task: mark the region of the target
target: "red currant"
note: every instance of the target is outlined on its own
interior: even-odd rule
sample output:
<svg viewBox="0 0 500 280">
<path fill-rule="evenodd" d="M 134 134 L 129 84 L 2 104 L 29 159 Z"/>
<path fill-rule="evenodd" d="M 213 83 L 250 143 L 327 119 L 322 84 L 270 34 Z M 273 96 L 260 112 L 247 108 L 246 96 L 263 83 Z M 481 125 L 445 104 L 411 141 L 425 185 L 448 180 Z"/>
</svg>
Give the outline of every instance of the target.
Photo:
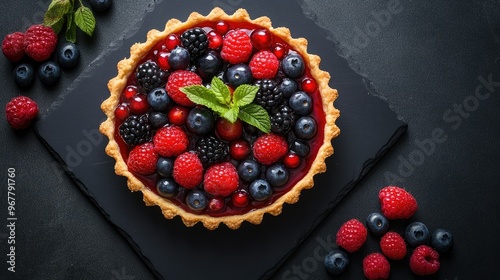
<svg viewBox="0 0 500 280">
<path fill-rule="evenodd" d="M 219 118 L 217 122 L 216 127 L 217 132 L 220 137 L 221 138 L 228 141 L 234 140 L 242 136 L 243 130 L 243 125 L 241 121 L 239 119 L 232 123 L 227 120 L 223 118 Z"/>
<path fill-rule="evenodd" d="M 231 200 L 234 206 L 239 207 L 246 207 L 244 206 L 248 205 L 249 199 L 249 194 L 244 190 L 239 190 L 235 192 L 234 192 L 231 197 Z"/>
<path fill-rule="evenodd" d="M 284 58 L 288 52 L 287 48 L 281 44 L 280 43 L 276 43 L 272 51 L 275 56 L 280 60 Z"/>
<path fill-rule="evenodd" d="M 137 95 L 133 97 L 130 101 L 130 111 L 135 114 L 139 115 L 143 114 L 147 112 L 149 108 L 149 105 L 147 101 L 147 97 L 145 95 L 141 94 L 137 94 Z"/>
<path fill-rule="evenodd" d="M 227 33 L 229 29 L 229 24 L 227 22 L 223 21 L 220 21 L 216 23 L 215 29 L 219 34 L 223 35 Z"/>
<path fill-rule="evenodd" d="M 301 83 L 301 89 L 305 92 L 310 94 L 314 93 L 317 89 L 317 84 L 314 79 L 309 78 L 305 78 Z"/>
<path fill-rule="evenodd" d="M 125 104 L 120 104 L 115 110 L 115 117 L 122 121 L 123 121 L 128 118 L 130 112 L 129 107 Z"/>
<path fill-rule="evenodd" d="M 178 36 L 174 34 L 171 34 L 166 38 L 165 42 L 167 49 L 171 51 L 172 50 L 176 47 L 180 45 L 181 42 Z"/>
<path fill-rule="evenodd" d="M 246 158 L 250 153 L 250 147 L 249 143 L 244 140 L 237 140 L 232 142 L 231 141 L 229 149 L 231 157 L 236 160 L 242 160 Z"/>
<path fill-rule="evenodd" d="M 168 113 L 168 118 L 170 123 L 180 126 L 184 124 L 189 113 L 189 111 L 186 107 L 178 106 L 173 106 Z"/>
<path fill-rule="evenodd" d="M 259 30 L 254 30 L 251 35 L 251 40 L 254 47 L 258 50 L 262 50 L 269 49 L 272 43 L 272 34 L 266 29 L 257 29 Z"/>
<path fill-rule="evenodd" d="M 128 100 L 132 99 L 138 92 L 138 90 L 136 86 L 128 85 L 125 90 L 124 95 Z"/>
<path fill-rule="evenodd" d="M 288 168 L 292 169 L 298 167 L 298 166 L 300 163 L 300 158 L 297 154 L 293 153 L 289 153 L 284 157 L 283 161 L 284 165 Z"/>
<path fill-rule="evenodd" d="M 209 47 L 211 49 L 218 49 L 222 44 L 222 40 L 223 42 L 222 36 L 213 30 L 212 30 L 206 35 L 208 35 Z"/>
<path fill-rule="evenodd" d="M 169 70 L 170 68 L 170 66 L 168 60 L 170 53 L 164 51 L 160 51 L 156 56 L 156 60 L 159 66 L 162 70 Z"/>
<path fill-rule="evenodd" d="M 159 42 L 153 47 L 153 54 L 156 55 L 158 54 L 156 53 L 167 50 L 167 48 L 163 41 Z"/>
<path fill-rule="evenodd" d="M 224 206 L 225 204 L 223 199 L 215 197 L 216 198 L 212 198 L 209 202 L 208 208 L 209 208 L 211 212 L 217 212 L 221 210 Z"/>
</svg>

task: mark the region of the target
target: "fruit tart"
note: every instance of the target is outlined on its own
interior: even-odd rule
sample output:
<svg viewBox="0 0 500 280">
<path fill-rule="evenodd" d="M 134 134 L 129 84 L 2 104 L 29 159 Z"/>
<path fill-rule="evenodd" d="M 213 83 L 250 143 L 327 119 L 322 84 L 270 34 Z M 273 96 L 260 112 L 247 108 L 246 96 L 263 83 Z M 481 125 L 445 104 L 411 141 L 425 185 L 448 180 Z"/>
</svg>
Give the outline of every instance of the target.
<svg viewBox="0 0 500 280">
<path fill-rule="evenodd" d="M 334 153 L 331 140 L 340 133 L 335 123 L 340 113 L 332 104 L 339 94 L 328 86 L 330 75 L 319 69 L 320 57 L 307 53 L 307 39 L 293 39 L 288 28 L 273 28 L 268 17 L 260 17 L 252 20 L 246 10 L 240 9 L 230 16 L 219 8 L 215 8 L 206 16 L 193 12 L 184 23 L 174 18 L 168 21 L 163 31 L 154 30 L 148 31 L 146 43 L 135 43 L 130 50 L 130 57 L 118 62 L 118 74 L 107 83 L 111 94 L 100 106 L 108 118 L 100 125 L 100 131 L 110 139 L 105 152 L 116 160 L 115 173 L 128 178 L 128 188 L 132 191 L 141 191 L 146 205 L 160 207 L 164 216 L 169 219 L 180 216 L 187 227 L 200 222 L 208 229 L 215 229 L 222 223 L 233 229 L 239 228 L 244 221 L 260 225 L 265 213 L 280 215 L 284 203 L 292 204 L 298 201 L 301 190 L 313 187 L 313 176 L 326 170 L 325 159 Z"/>
</svg>

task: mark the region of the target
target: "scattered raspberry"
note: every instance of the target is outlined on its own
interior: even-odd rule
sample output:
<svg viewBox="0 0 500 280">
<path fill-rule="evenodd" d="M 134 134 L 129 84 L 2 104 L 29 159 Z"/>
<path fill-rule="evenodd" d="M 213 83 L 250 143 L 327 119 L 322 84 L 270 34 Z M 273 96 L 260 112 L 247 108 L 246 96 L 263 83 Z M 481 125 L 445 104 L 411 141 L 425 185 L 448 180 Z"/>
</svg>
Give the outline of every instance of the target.
<svg viewBox="0 0 500 280">
<path fill-rule="evenodd" d="M 351 253 L 356 251 L 360 249 L 365 242 L 367 237 L 367 230 L 363 223 L 356 219 L 351 219 L 343 224 L 340 228 L 336 235 L 336 243 L 347 251 Z"/>
<path fill-rule="evenodd" d="M 185 70 L 177 70 L 170 75 L 167 82 L 166 87 L 169 96 L 176 102 L 182 105 L 187 106 L 193 106 L 195 105 L 192 101 L 187 98 L 186 94 L 181 91 L 180 92 L 180 88 L 187 86 L 194 85 L 202 85 L 202 80 L 200 76 L 193 72 Z"/>
<path fill-rule="evenodd" d="M 3 41 L 2 42 L 2 51 L 6 58 L 10 60 L 12 62 L 17 62 L 22 59 L 25 54 L 24 47 L 24 34 L 21 32 L 15 32 L 5 36 Z"/>
<path fill-rule="evenodd" d="M 254 157 L 258 162 L 262 164 L 269 165 L 276 162 L 284 156 L 285 156 L 288 151 L 288 147 L 286 139 L 281 136 L 274 134 L 264 134 L 257 139 L 254 143 L 252 148 Z"/>
<path fill-rule="evenodd" d="M 176 156 L 186 151 L 189 145 L 189 140 L 186 134 L 182 128 L 175 126 L 166 126 L 157 130 L 156 134 L 154 135 L 153 140 L 156 152 L 160 155 L 164 157 L 169 157 Z"/>
<path fill-rule="evenodd" d="M 230 195 L 238 188 L 239 180 L 238 173 L 236 169 L 232 164 L 228 162 L 223 162 L 225 163 L 216 164 L 207 169 L 204 178 L 204 188 L 206 192 L 212 195 L 217 196 L 223 196 L 225 197 Z"/>
<path fill-rule="evenodd" d="M 37 104 L 31 99 L 27 97 L 23 96 L 19 96 L 14 98 L 6 104 L 6 117 L 8 121 L 12 128 L 17 129 L 24 129 L 30 126 L 32 120 L 36 118 L 39 110 Z"/>
<path fill-rule="evenodd" d="M 156 170 L 156 163 L 158 159 L 158 156 L 154 149 L 153 143 L 149 142 L 136 146 L 130 151 L 129 156 L 127 161 L 127 165 L 130 171 L 143 175 L 148 175 L 154 173 Z"/>
<path fill-rule="evenodd" d="M 410 267 L 413 272 L 418 275 L 424 276 L 425 275 L 430 275 L 435 273 L 439 270 L 440 264 L 439 257 L 439 253 L 430 247 L 425 245 L 420 245 L 414 250 L 410 258 Z"/>
<path fill-rule="evenodd" d="M 279 62 L 276 56 L 272 52 L 265 50 L 266 51 L 261 51 L 253 55 L 249 63 L 249 66 L 251 70 L 253 77 L 257 79 L 271 79 L 275 77 L 278 71 L 279 66 Z"/>
<path fill-rule="evenodd" d="M 192 189 L 198 186 L 202 182 L 203 176 L 203 167 L 201 162 L 195 152 L 185 152 L 177 157 L 174 162 L 173 173 L 173 177 L 176 182 L 183 187 L 188 189 Z"/>
<path fill-rule="evenodd" d="M 379 253 L 372 253 L 368 255 L 363 259 L 363 269 L 365 277 L 370 280 L 388 279 L 390 271 L 390 264 L 383 254 Z"/>
<path fill-rule="evenodd" d="M 380 245 L 383 254 L 390 259 L 395 260 L 399 260 L 403 259 L 406 255 L 407 251 L 405 242 L 401 235 L 395 232 L 388 232 L 381 238 Z"/>
<path fill-rule="evenodd" d="M 417 211 L 418 207 L 417 203 L 415 199 L 412 195 L 402 188 L 394 186 L 387 186 L 379 191 L 379 202 L 380 200 L 382 214 L 389 219 L 409 219 Z"/>
<path fill-rule="evenodd" d="M 26 54 L 32 58 L 36 61 L 40 62 L 49 59 L 52 54 L 56 48 L 58 39 L 56 34 L 52 28 L 41 24 L 33 25 L 29 27 L 25 33 L 24 42 L 24 47 Z"/>
<path fill-rule="evenodd" d="M 239 29 L 235 29 L 228 32 L 224 37 L 220 54 L 222 59 L 227 61 L 232 64 L 236 64 L 245 62 L 249 59 L 253 49 L 251 40 L 249 35 L 243 30 Z"/>
</svg>

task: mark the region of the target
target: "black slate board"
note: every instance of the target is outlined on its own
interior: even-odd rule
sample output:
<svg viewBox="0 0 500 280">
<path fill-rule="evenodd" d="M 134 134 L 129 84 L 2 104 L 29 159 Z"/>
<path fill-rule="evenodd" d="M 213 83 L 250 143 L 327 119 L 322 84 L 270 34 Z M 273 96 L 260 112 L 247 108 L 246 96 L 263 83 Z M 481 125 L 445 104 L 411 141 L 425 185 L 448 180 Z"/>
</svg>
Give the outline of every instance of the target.
<svg viewBox="0 0 500 280">
<path fill-rule="evenodd" d="M 214 231 L 208 231 L 199 224 L 192 228 L 185 227 L 179 219 L 164 220 L 158 207 L 145 207 L 140 193 L 129 193 L 124 178 L 116 176 L 113 171 L 114 161 L 103 152 L 107 140 L 98 133 L 98 126 L 105 118 L 100 109 L 101 102 L 108 97 L 106 82 L 116 74 L 116 63 L 128 55 L 130 44 L 145 41 L 145 35 L 150 28 L 163 29 L 166 20 L 173 17 L 183 20 L 194 10 L 206 15 L 216 4 L 233 13 L 235 7 L 222 1 L 164 1 L 157 3 L 134 30 L 129 30 L 89 67 L 62 98 L 36 125 L 38 135 L 78 185 L 98 207 L 106 218 L 118 229 L 140 255 L 156 276 L 162 279 L 253 279 L 269 277 L 278 267 L 325 217 L 397 140 L 406 130 L 406 125 L 398 119 L 383 101 L 371 94 L 366 81 L 351 69 L 346 61 L 335 53 L 333 44 L 326 39 L 326 34 L 305 16 L 298 3 L 281 0 L 262 5 L 261 1 L 244 1 L 241 6 L 247 9 L 253 18 L 264 15 L 271 17 L 274 26 L 286 26 L 291 29 L 293 37 L 306 37 L 309 41 L 309 51 L 322 57 L 321 68 L 332 74 L 331 86 L 339 90 L 340 96 L 334 105 L 341 110 L 341 117 L 338 122 L 342 135 L 334 140 L 335 155 L 327 160 L 328 172 L 315 177 L 315 188 L 303 192 L 298 204 L 285 206 L 282 214 L 277 217 L 266 215 L 262 224 L 257 226 L 246 223 L 237 231 L 229 230 L 224 226 Z M 281 9 L 285 4 L 287 8 L 286 13 Z"/>
</svg>

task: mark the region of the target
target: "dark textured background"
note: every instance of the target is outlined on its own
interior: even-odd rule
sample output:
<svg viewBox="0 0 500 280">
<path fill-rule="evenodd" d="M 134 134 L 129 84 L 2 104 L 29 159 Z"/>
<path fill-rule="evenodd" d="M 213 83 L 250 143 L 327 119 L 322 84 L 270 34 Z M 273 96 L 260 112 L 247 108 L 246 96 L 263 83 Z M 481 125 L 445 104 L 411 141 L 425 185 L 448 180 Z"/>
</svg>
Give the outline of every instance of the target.
<svg viewBox="0 0 500 280">
<path fill-rule="evenodd" d="M 349 218 L 363 219 L 371 212 L 378 209 L 377 192 L 383 186 L 392 183 L 407 187 L 419 201 L 420 209 L 413 219 L 425 222 L 431 230 L 441 227 L 449 229 L 455 236 L 456 245 L 450 253 L 443 256 L 441 269 L 435 279 L 495 279 L 496 252 L 500 247 L 498 238 L 500 211 L 498 207 L 500 163 L 499 128 L 500 85 L 493 83 L 488 96 L 474 104 L 476 88 L 484 95 L 489 91 L 482 81 L 500 81 L 500 4 L 497 0 L 474 1 L 424 1 L 396 0 L 371 2 L 362 0 L 346 1 L 300 1 L 305 12 L 330 34 L 329 38 L 337 51 L 347 58 L 354 69 L 369 79 L 382 97 L 409 126 L 407 134 L 398 144 L 339 205 L 330 216 L 283 266 L 272 279 L 329 279 L 321 263 L 315 259 L 323 257 L 339 226 Z M 87 198 L 62 171 L 32 130 L 15 132 L 9 128 L 2 113 L 0 122 L 2 154 L 0 172 L 3 184 L 0 188 L 0 220 L 7 224 L 7 168 L 16 167 L 16 213 L 18 218 L 16 232 L 16 274 L 7 273 L 7 233 L 6 226 L 0 227 L 0 279 L 153 279 L 152 275 L 139 257 Z M 43 113 L 48 110 L 70 90 L 71 82 L 76 78 L 127 29 L 131 29 L 154 1 L 117 0 L 110 13 L 97 15 L 98 27 L 92 40 L 80 35 L 78 43 L 82 50 L 82 61 L 77 69 L 64 73 L 62 81 L 54 88 L 45 88 L 39 81 L 28 91 L 18 90 L 11 77 L 12 68 L 5 58 L 0 59 L 0 75 L 2 83 L 1 107 L 17 94 L 26 94 L 37 101 Z M 1 36 L 14 31 L 26 29 L 28 25 L 40 22 L 49 0 L 3 1 L 0 22 Z M 362 250 L 352 255 L 350 268 L 340 279 L 358 279 L 362 278 L 361 259 L 368 253 L 379 249 L 376 241 L 370 238 Z M 392 279 L 414 279 L 405 260 L 392 263 Z M 442 131 L 446 137 L 431 150 L 421 151 L 421 143 L 428 143 L 434 131 Z M 229 10 L 244 5 L 247 0 L 218 0 L 212 2 Z M 466 108 L 462 115 L 456 111 L 459 104 Z M 409 169 L 408 161 L 416 164 Z"/>
</svg>

